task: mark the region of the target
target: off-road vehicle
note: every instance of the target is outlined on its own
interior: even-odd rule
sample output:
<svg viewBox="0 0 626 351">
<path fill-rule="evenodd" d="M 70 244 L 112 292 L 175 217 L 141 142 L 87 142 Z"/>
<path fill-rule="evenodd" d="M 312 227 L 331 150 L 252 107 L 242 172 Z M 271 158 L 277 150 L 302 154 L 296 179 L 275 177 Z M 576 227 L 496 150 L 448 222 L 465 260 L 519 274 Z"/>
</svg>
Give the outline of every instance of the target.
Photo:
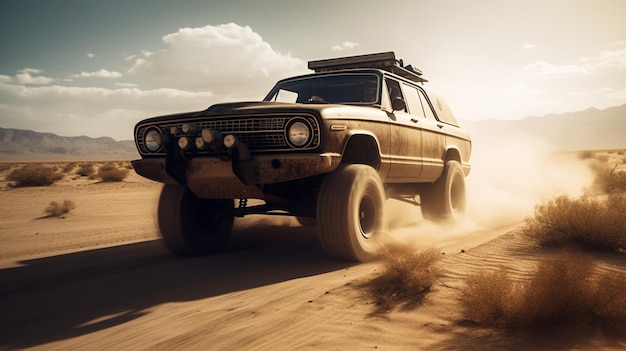
<svg viewBox="0 0 626 351">
<path fill-rule="evenodd" d="M 469 135 L 462 130 L 443 99 L 425 87 L 421 71 L 396 59 L 393 52 L 310 61 L 308 66 L 314 73 L 280 80 L 261 102 L 216 103 L 205 110 L 150 118 L 137 123 L 134 132 L 136 145 L 142 158 L 132 162 L 137 174 L 164 184 L 158 206 L 158 222 L 164 242 L 171 252 L 186 255 L 202 255 L 222 250 L 226 246 L 235 218 L 251 214 L 288 215 L 316 224 L 321 244 L 328 255 L 340 259 L 362 261 L 374 258 L 385 226 L 384 202 L 388 197 L 404 200 L 420 206 L 424 218 L 436 220 L 459 217 L 465 210 L 465 177 L 470 171 L 469 161 L 471 146 Z"/>
</svg>

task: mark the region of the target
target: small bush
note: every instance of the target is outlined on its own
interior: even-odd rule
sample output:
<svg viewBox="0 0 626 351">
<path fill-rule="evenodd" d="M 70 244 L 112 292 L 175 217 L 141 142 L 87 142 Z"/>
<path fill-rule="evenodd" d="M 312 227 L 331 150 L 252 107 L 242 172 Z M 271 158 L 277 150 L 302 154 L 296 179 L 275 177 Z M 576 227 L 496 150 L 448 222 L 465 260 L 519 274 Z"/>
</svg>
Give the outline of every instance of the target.
<svg viewBox="0 0 626 351">
<path fill-rule="evenodd" d="M 584 150 L 586 151 L 580 151 L 578 154 L 579 159 L 583 160 L 595 158 L 595 152 L 588 150 Z"/>
<path fill-rule="evenodd" d="M 88 163 L 86 164 L 80 164 L 77 171 L 76 172 L 77 175 L 82 176 L 93 176 L 91 175 L 95 174 L 95 169 L 93 165 L 93 164 Z"/>
<path fill-rule="evenodd" d="M 129 169 L 119 169 L 113 163 L 108 163 L 101 166 L 98 170 L 97 177 L 101 179 L 104 182 L 121 182 L 127 177 L 129 173 Z"/>
<path fill-rule="evenodd" d="M 13 167 L 12 166 L 11 164 L 1 163 L 0 164 L 0 172 L 4 172 L 9 170 Z"/>
<path fill-rule="evenodd" d="M 480 324 L 498 327 L 519 327 L 522 323 L 516 322 L 520 318 L 516 316 L 522 309 L 523 297 L 520 293 L 520 284 L 515 282 L 507 276 L 506 271 L 502 269 L 494 272 L 482 271 L 469 276 L 465 281 L 465 285 L 462 289 L 463 294 L 461 300 L 462 309 L 466 318 Z"/>
<path fill-rule="evenodd" d="M 76 167 L 76 163 L 72 163 L 74 162 L 66 164 L 63 168 L 63 172 L 65 173 L 69 173 Z"/>
<path fill-rule="evenodd" d="M 543 246 L 561 246 L 573 242 L 589 246 L 593 248 L 613 250 L 626 249 L 626 194 L 612 194 L 604 201 L 596 200 L 586 196 L 574 199 L 564 195 L 556 198 L 536 207 L 534 217 L 527 219 L 523 229 L 523 233 Z"/>
<path fill-rule="evenodd" d="M 16 182 L 11 185 L 15 187 L 44 186 L 48 186 L 63 178 L 63 175 L 58 173 L 51 167 L 38 164 L 26 165 L 12 171 L 6 176 L 6 180 Z"/>
<path fill-rule="evenodd" d="M 606 168 L 599 172 L 594 179 L 593 184 L 594 189 L 595 189 L 602 193 L 608 194 L 622 192 L 626 192 L 626 172 L 617 171 L 617 164 L 613 168 Z"/>
<path fill-rule="evenodd" d="M 69 200 L 65 200 L 61 203 L 54 201 L 53 200 L 45 210 L 48 215 L 54 217 L 59 217 L 70 212 L 71 210 L 75 209 L 75 205 L 73 201 Z"/>
<path fill-rule="evenodd" d="M 439 251 L 434 249 L 419 251 L 412 247 L 392 247 L 382 254 L 382 274 L 367 284 L 375 300 L 380 312 L 388 311 L 400 304 L 404 304 L 407 308 L 419 304 L 438 277 L 438 271 L 435 266 L 441 255 Z"/>
<path fill-rule="evenodd" d="M 590 258 L 566 253 L 540 262 L 527 282 L 514 282 L 504 271 L 492 272 L 481 272 L 468 277 L 462 290 L 461 304 L 466 317 L 480 324 L 505 328 L 526 328 L 566 323 L 591 324 L 612 328 L 617 327 L 626 328 L 626 274 L 622 272 L 618 273 L 595 273 L 595 268 Z"/>
</svg>

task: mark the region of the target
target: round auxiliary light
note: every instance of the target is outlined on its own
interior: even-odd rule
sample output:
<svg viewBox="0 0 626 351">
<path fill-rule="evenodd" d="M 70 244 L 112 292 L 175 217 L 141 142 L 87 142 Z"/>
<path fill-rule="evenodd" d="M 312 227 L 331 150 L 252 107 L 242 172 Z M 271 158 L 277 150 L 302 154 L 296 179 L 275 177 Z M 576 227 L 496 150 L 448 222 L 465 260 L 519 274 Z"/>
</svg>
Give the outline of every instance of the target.
<svg viewBox="0 0 626 351">
<path fill-rule="evenodd" d="M 185 150 L 189 149 L 191 145 L 189 138 L 185 137 L 180 137 L 182 138 L 178 139 L 178 145 L 180 149 Z"/>
<path fill-rule="evenodd" d="M 181 128 L 182 132 L 186 134 L 191 133 L 196 133 L 198 128 L 197 129 L 197 125 L 192 123 L 184 123 Z"/>
<path fill-rule="evenodd" d="M 197 137 L 195 140 L 195 145 L 197 149 L 204 149 L 207 145 L 207 144 L 203 139 L 202 137 Z"/>
<path fill-rule="evenodd" d="M 310 142 L 311 136 L 311 129 L 309 125 L 303 120 L 297 120 L 289 125 L 287 131 L 287 136 L 289 141 L 291 145 L 297 147 L 301 147 L 305 146 Z"/>
<path fill-rule="evenodd" d="M 201 130 L 201 138 L 208 144 L 214 143 L 218 146 L 220 144 L 222 139 L 220 131 L 216 131 L 211 129 L 206 128 Z"/>
<path fill-rule="evenodd" d="M 237 140 L 235 136 L 231 134 L 225 136 L 223 142 L 224 146 L 225 146 L 230 149 L 231 148 L 235 146 L 237 142 Z"/>
<path fill-rule="evenodd" d="M 170 126 L 169 132 L 170 130 L 170 134 L 175 135 L 178 133 L 178 127 L 174 126 L 172 126 L 171 128 Z"/>
<path fill-rule="evenodd" d="M 162 143 L 160 130 L 156 128 L 151 128 L 145 133 L 144 138 L 144 144 L 147 151 L 152 152 L 158 152 L 161 147 Z"/>
</svg>

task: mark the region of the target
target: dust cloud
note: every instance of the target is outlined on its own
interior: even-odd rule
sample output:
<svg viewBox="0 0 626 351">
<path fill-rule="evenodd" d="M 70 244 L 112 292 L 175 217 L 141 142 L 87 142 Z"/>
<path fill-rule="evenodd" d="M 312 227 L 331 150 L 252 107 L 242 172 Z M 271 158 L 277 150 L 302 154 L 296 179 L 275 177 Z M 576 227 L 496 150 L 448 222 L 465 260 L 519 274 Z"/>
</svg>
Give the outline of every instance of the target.
<svg viewBox="0 0 626 351">
<path fill-rule="evenodd" d="M 472 170 L 466 180 L 467 202 L 465 219 L 460 223 L 446 224 L 429 222 L 421 218 L 420 208 L 394 200 L 387 201 L 387 220 L 390 233 L 386 236 L 391 241 L 420 246 L 427 245 L 442 245 L 450 241 L 460 239 L 471 234 L 521 223 L 525 217 L 533 215 L 534 206 L 562 194 L 573 196 L 581 195 L 593 180 L 593 173 L 586 162 L 580 160 L 575 152 L 564 152 L 553 148 L 549 142 L 513 132 L 506 135 L 490 136 L 484 131 L 482 135 L 473 137 L 473 147 L 471 160 Z"/>
<path fill-rule="evenodd" d="M 521 224 L 525 217 L 533 215 L 534 207 L 539 204 L 562 194 L 573 196 L 581 195 L 593 180 L 593 172 L 588 162 L 580 160 L 576 152 L 566 152 L 553 148 L 549 142 L 530 136 L 512 132 L 505 135 L 491 136 L 487 131 L 480 133 L 473 133 L 473 147 L 471 159 L 472 170 L 466 180 L 467 203 L 465 219 L 459 223 L 437 223 L 423 220 L 419 206 L 393 199 L 387 200 L 385 209 L 388 232 L 384 235 L 383 246 L 387 244 L 409 244 L 418 247 L 430 246 L 441 247 L 448 244 L 468 240 L 477 235 L 487 235 L 495 229 Z M 258 226 L 296 227 L 301 225 L 293 218 L 287 217 L 247 216 L 246 221 L 235 221 L 235 227 L 243 230 Z"/>
</svg>

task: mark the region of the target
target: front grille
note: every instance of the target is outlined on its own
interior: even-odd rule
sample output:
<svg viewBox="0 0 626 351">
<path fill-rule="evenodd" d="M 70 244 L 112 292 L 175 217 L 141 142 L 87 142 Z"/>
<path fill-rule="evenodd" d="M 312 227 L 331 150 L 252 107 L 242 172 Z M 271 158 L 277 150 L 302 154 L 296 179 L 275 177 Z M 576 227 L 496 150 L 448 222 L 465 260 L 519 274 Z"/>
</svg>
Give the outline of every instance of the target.
<svg viewBox="0 0 626 351">
<path fill-rule="evenodd" d="M 233 134 L 237 139 L 246 144 L 251 152 L 263 152 L 297 150 L 310 150 L 318 147 L 320 140 L 320 129 L 316 118 L 310 115 L 295 114 L 281 116 L 274 115 L 268 116 L 222 117 L 213 117 L 209 119 L 195 118 L 173 122 L 148 123 L 138 126 L 135 137 L 141 154 L 150 155 L 164 155 L 166 151 L 150 152 L 144 147 L 144 136 L 149 129 L 157 127 L 162 133 L 169 133 L 173 126 L 177 132 L 173 137 L 177 138 L 184 136 L 195 138 L 200 136 L 200 130 L 207 129 L 218 131 L 223 135 Z M 293 118 L 304 119 L 312 126 L 312 140 L 306 147 L 296 148 L 289 145 L 286 139 L 285 130 L 288 124 Z M 182 126 L 186 123 L 192 123 L 198 126 L 198 133 L 182 134 Z M 193 152 L 200 154 L 213 154 L 215 150 L 198 150 Z"/>
</svg>

